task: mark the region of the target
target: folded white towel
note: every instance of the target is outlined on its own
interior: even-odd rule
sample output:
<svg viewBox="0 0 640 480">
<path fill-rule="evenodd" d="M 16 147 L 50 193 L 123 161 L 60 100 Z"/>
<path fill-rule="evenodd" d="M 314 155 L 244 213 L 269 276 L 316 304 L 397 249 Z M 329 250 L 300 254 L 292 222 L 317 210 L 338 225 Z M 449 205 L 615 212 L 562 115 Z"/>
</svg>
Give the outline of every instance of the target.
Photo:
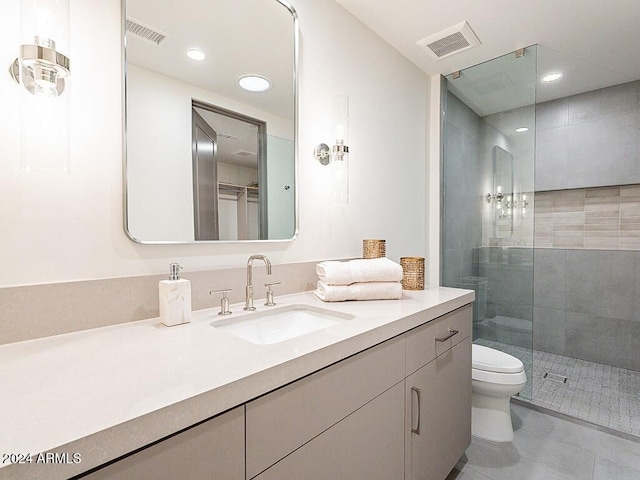
<svg viewBox="0 0 640 480">
<path fill-rule="evenodd" d="M 328 285 L 349 285 L 353 283 L 382 282 L 398 282 L 402 280 L 403 274 L 402 267 L 398 264 L 384 257 L 373 259 L 358 259 L 344 262 L 336 261 L 327 261 L 317 264 L 316 269 L 320 281 Z"/>
<path fill-rule="evenodd" d="M 402 285 L 398 282 L 380 282 L 356 283 L 349 285 L 328 285 L 321 281 L 317 281 L 317 288 L 314 292 L 317 297 L 326 302 L 333 302 L 353 300 L 373 300 L 396 299 L 402 298 Z"/>
</svg>

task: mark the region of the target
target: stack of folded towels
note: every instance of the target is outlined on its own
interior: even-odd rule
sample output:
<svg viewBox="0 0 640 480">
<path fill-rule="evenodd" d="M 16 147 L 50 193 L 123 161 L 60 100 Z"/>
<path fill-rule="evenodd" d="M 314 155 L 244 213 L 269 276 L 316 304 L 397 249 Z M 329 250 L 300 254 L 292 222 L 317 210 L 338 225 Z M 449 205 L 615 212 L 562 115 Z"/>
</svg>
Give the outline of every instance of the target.
<svg viewBox="0 0 640 480">
<path fill-rule="evenodd" d="M 403 277 L 402 266 L 384 257 L 373 259 L 360 259 L 343 262 L 337 261 L 328 261 L 319 263 L 316 267 L 316 271 L 319 277 L 317 288 L 314 293 L 323 301 L 330 302 L 353 300 L 367 300 L 400 299 L 402 295 L 402 288 L 401 281 Z"/>
</svg>

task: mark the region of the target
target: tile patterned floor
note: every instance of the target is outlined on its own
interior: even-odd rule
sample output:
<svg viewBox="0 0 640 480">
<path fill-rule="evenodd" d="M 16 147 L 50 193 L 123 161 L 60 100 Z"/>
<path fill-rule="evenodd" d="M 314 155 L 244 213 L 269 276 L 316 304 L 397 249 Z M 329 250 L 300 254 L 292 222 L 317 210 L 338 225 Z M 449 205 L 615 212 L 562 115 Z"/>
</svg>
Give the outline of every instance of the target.
<svg viewBox="0 0 640 480">
<path fill-rule="evenodd" d="M 640 479 L 640 443 L 628 440 L 573 422 L 542 413 L 519 405 L 512 404 L 512 415 L 515 437 L 512 443 L 496 443 L 473 437 L 472 443 L 446 480 L 636 480 Z"/>
<path fill-rule="evenodd" d="M 531 350 L 505 344 L 479 339 L 479 343 L 504 351 L 521 359 L 531 380 L 521 394 L 521 398 L 534 404 L 592 423 L 632 435 L 640 437 L 640 372 L 618 368 L 539 351 L 533 351 L 533 371 Z M 566 383 L 562 383 L 551 377 L 543 378 L 546 372 L 567 377 Z"/>
</svg>

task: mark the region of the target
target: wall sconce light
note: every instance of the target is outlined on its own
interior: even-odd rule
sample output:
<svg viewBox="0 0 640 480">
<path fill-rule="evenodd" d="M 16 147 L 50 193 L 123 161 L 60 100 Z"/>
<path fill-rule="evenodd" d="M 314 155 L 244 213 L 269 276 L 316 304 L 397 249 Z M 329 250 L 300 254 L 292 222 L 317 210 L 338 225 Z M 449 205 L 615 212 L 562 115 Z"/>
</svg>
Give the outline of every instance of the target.
<svg viewBox="0 0 640 480">
<path fill-rule="evenodd" d="M 20 45 L 17 58 L 9 67 L 9 72 L 13 79 L 23 87 L 26 94 L 21 96 L 21 134 L 22 168 L 28 171 L 37 170 L 55 172 L 68 171 L 69 143 L 69 106 L 68 95 L 61 96 L 66 89 L 70 73 L 70 60 L 64 53 L 69 50 L 69 0 L 20 0 Z"/>
<path fill-rule="evenodd" d="M 348 162 L 349 154 L 348 139 L 349 117 L 349 99 L 348 95 L 342 94 L 333 96 L 333 120 L 335 144 L 330 148 L 327 144 L 323 143 L 316 146 L 314 150 L 314 157 L 323 165 L 329 165 L 332 170 L 332 199 L 333 203 L 344 204 L 348 204 L 348 195 L 349 173 Z"/>
<path fill-rule="evenodd" d="M 55 40 L 35 36 L 35 44 L 20 45 L 20 53 L 11 66 L 10 73 L 14 80 L 25 88 L 32 94 L 57 97 L 65 90 L 65 79 L 70 75 L 69 58 L 55 50 Z"/>
<path fill-rule="evenodd" d="M 33 95 L 56 97 L 64 92 L 66 79 L 70 74 L 70 62 L 68 57 L 56 50 L 56 38 L 60 38 L 64 43 L 68 43 L 68 25 L 60 25 L 68 23 L 68 0 L 22 0 L 20 7 L 22 38 L 23 43 L 20 47 L 18 56 L 12 64 L 9 70 L 13 79 Z"/>
<path fill-rule="evenodd" d="M 487 193 L 484 198 L 487 203 L 495 202 L 497 213 L 499 219 L 510 219 L 513 213 L 520 213 L 521 217 L 525 217 L 527 213 L 527 208 L 529 205 L 526 194 L 521 194 L 520 201 L 516 200 L 516 193 L 513 198 L 509 195 L 502 194 L 502 187 L 498 186 L 495 194 Z"/>
</svg>

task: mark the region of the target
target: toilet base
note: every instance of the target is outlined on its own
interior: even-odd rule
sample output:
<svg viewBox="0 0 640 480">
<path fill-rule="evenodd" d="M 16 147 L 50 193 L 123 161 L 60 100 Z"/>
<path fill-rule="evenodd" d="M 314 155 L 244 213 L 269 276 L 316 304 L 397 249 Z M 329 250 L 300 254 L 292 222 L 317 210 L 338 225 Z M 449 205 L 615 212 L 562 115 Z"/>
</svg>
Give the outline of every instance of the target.
<svg viewBox="0 0 640 480">
<path fill-rule="evenodd" d="M 513 427 L 511 419 L 510 400 L 509 396 L 498 397 L 479 394 L 472 392 L 472 435 L 488 440 L 498 442 L 511 442 L 514 437 Z"/>
</svg>

